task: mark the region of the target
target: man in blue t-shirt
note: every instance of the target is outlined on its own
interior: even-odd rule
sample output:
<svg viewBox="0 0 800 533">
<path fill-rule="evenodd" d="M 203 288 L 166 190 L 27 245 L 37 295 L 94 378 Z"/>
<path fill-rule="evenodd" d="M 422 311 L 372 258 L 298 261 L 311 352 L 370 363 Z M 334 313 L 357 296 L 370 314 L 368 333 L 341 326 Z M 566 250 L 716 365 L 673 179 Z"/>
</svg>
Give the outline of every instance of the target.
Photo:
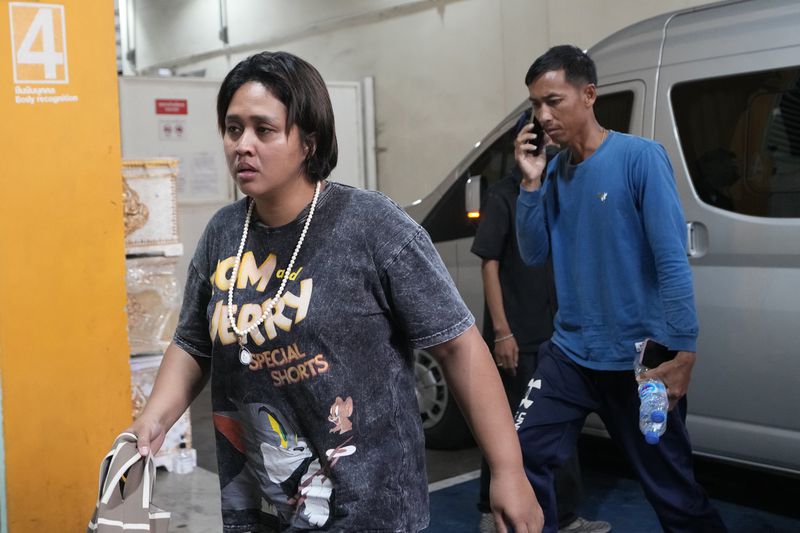
<svg viewBox="0 0 800 533">
<path fill-rule="evenodd" d="M 597 411 L 612 438 L 623 447 L 665 531 L 726 531 L 721 519 L 694 478 L 689 440 L 685 425 L 687 391 L 693 367 L 698 330 L 691 273 L 685 253 L 685 223 L 671 166 L 663 146 L 646 139 L 609 131 L 596 122 L 593 106 L 597 95 L 595 64 L 583 51 L 573 46 L 556 46 L 535 60 L 525 78 L 536 118 L 549 138 L 563 149 L 546 167 L 544 151 L 534 156 L 535 147 L 542 142 L 527 125 L 515 140 L 515 156 L 523 177 L 517 205 L 517 237 L 522 259 L 528 264 L 540 264 L 552 259 L 559 304 L 553 337 L 539 348 L 539 366 L 515 417 L 527 472 L 545 514 L 545 533 L 557 529 L 552 470 L 569 457 L 587 414 Z M 633 366 L 638 347 L 649 337 L 677 351 L 676 357 L 643 375 L 664 381 L 671 401 L 666 432 L 657 446 L 647 444 L 638 429 L 638 395 Z"/>
</svg>

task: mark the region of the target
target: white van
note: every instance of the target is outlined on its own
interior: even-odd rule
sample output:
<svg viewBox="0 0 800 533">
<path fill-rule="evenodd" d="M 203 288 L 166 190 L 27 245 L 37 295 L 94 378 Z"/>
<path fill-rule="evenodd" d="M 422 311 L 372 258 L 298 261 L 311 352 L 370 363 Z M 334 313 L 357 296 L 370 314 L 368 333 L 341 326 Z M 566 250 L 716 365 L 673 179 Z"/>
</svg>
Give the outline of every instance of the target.
<svg viewBox="0 0 800 533">
<path fill-rule="evenodd" d="M 790 0 L 724 2 L 654 17 L 617 32 L 588 50 L 597 65 L 600 84 L 595 110 L 601 126 L 654 139 L 665 147 L 673 164 L 687 222 L 689 259 L 693 270 L 701 331 L 689 399 L 688 425 L 695 453 L 800 475 L 800 365 L 800 99 L 800 3 Z M 513 125 L 529 103 L 523 102 L 473 149 L 430 195 L 407 211 L 428 230 L 468 305 L 482 325 L 483 301 L 479 259 L 469 252 L 475 230 L 465 211 L 465 197 L 505 176 L 513 166 Z M 469 440 L 439 368 L 427 353 L 418 351 L 417 364 L 420 408 L 430 447 L 453 447 Z M 586 432 L 604 434 L 599 418 L 588 419 Z M 524 95 L 524 72 L 520 72 L 520 93 Z"/>
</svg>

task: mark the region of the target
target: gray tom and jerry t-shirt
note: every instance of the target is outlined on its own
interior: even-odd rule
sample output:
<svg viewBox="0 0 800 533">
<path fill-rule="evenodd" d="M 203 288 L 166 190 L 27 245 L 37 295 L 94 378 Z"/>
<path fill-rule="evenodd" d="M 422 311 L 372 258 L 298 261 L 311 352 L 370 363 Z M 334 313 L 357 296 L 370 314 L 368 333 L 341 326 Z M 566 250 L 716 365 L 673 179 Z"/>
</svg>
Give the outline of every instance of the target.
<svg viewBox="0 0 800 533">
<path fill-rule="evenodd" d="M 213 418 L 215 424 L 224 528 L 228 532 L 265 531 L 267 502 L 278 510 L 282 530 L 416 532 L 428 524 L 428 501 L 424 459 L 424 441 L 415 394 L 412 349 L 438 345 L 463 333 L 474 322 L 425 231 L 383 194 L 326 182 L 303 245 L 291 272 L 285 271 L 309 210 L 285 226 L 270 228 L 253 218 L 235 284 L 233 317 L 240 331 L 256 321 L 286 275 L 286 290 L 265 322 L 248 335 L 246 346 L 254 357 L 248 366 L 240 363 L 238 339 L 230 327 L 227 310 L 228 288 L 246 214 L 247 198 L 221 209 L 208 224 L 190 266 L 180 321 L 174 338 L 177 345 L 196 357 L 211 357 Z"/>
</svg>

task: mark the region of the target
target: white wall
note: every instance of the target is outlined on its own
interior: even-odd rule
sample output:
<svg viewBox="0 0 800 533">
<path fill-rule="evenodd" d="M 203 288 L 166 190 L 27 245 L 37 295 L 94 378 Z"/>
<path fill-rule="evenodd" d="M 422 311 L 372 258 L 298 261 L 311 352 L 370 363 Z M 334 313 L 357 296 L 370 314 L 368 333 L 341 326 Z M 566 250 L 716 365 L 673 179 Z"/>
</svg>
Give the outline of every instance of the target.
<svg viewBox="0 0 800 533">
<path fill-rule="evenodd" d="M 707 3 L 707 0 L 664 0 L 655 3 L 638 0 L 335 0 L 226 0 L 231 54 L 224 55 L 219 37 L 219 0 L 134 0 L 137 67 L 140 71 L 159 66 L 174 66 L 182 73 L 206 68 L 206 76 L 219 79 L 241 58 L 261 49 L 282 49 L 297 54 L 315 65 L 328 81 L 357 80 L 374 75 L 378 150 L 378 187 L 404 205 L 425 194 L 455 165 L 471 145 L 528 95 L 522 79 L 531 62 L 551 45 L 572 43 L 586 49 L 607 35 L 634 22 L 667 11 Z"/>
</svg>

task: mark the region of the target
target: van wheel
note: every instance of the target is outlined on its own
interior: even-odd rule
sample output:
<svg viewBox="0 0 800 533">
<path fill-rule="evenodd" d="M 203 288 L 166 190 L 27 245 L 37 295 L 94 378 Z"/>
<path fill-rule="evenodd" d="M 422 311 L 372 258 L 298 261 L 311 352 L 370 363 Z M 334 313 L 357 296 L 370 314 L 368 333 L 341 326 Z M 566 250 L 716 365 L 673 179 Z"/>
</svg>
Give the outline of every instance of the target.
<svg viewBox="0 0 800 533">
<path fill-rule="evenodd" d="M 425 350 L 414 350 L 415 366 L 416 394 L 426 440 L 426 447 L 434 449 L 455 449 L 469 446 L 474 443 L 470 432 L 453 397 L 450 393 L 441 367 L 434 357 Z"/>
</svg>

